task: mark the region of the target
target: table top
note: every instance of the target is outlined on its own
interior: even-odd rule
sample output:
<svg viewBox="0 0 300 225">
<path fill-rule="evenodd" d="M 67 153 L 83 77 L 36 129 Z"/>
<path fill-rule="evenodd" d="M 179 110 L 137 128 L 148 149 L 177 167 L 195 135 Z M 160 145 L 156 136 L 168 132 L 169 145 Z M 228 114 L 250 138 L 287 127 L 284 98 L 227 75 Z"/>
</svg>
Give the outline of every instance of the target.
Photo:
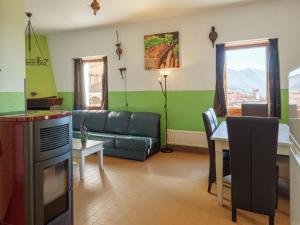
<svg viewBox="0 0 300 225">
<path fill-rule="evenodd" d="M 83 150 L 98 146 L 102 146 L 104 142 L 103 141 L 89 140 L 87 142 L 86 146 L 82 146 L 81 141 L 80 139 L 74 138 L 72 140 L 72 150 L 79 151 L 83 151 Z"/>
<path fill-rule="evenodd" d="M 279 124 L 278 143 L 278 145 L 282 145 L 289 146 L 291 145 L 291 142 L 289 136 L 289 126 L 285 124 Z M 213 134 L 211 138 L 212 140 L 219 141 L 228 141 L 228 139 L 227 126 L 226 121 L 223 121 L 218 127 Z"/>
</svg>

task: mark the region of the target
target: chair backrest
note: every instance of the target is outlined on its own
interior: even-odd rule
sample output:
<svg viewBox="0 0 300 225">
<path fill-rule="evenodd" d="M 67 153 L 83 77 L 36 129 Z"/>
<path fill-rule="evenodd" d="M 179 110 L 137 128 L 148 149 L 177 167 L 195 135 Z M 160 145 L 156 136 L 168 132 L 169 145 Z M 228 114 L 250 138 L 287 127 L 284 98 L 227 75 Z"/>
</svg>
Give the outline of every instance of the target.
<svg viewBox="0 0 300 225">
<path fill-rule="evenodd" d="M 242 116 L 248 116 L 265 117 L 269 117 L 269 113 L 268 104 L 259 104 L 245 103 L 243 104 L 242 105 Z"/>
<path fill-rule="evenodd" d="M 218 126 L 218 122 L 216 114 L 213 108 L 209 108 L 208 111 L 210 111 L 211 114 L 213 118 L 215 125 L 216 126 Z"/>
<path fill-rule="evenodd" d="M 234 207 L 268 215 L 275 213 L 276 201 L 276 162 L 278 135 L 279 122 L 277 118 L 242 117 L 241 117 L 227 117 L 227 123 L 231 161 L 232 187 L 232 206 Z"/>
<path fill-rule="evenodd" d="M 211 157 L 215 155 L 215 148 L 214 141 L 211 140 L 211 137 L 213 133 L 216 129 L 218 127 L 218 123 L 216 115 L 213 109 L 211 108 L 206 111 L 207 112 L 202 113 L 203 120 L 205 128 L 207 139 L 210 155 Z"/>
</svg>

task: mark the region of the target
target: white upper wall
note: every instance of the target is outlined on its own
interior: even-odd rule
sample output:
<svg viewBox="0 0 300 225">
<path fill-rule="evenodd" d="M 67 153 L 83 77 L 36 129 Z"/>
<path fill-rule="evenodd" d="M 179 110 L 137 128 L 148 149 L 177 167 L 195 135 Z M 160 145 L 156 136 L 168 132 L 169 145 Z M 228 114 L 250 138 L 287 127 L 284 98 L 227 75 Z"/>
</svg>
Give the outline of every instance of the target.
<svg viewBox="0 0 300 225">
<path fill-rule="evenodd" d="M 300 7 L 300 0 L 290 0 L 280 1 L 275 0 L 249 5 L 220 8 L 196 15 L 180 17 L 166 20 L 126 25 L 94 28 L 57 34 L 49 35 L 48 40 L 58 91 L 73 91 L 73 65 L 72 58 L 97 55 L 108 55 L 109 91 L 123 90 L 123 85 L 118 68 L 123 66 L 127 67 L 128 90 L 158 90 L 157 77 L 159 76 L 157 71 L 145 71 L 144 66 L 144 35 L 156 33 L 178 31 L 180 32 L 180 46 L 181 68 L 174 72 L 168 79 L 169 88 L 173 90 L 214 90 L 215 84 L 215 49 L 208 38 L 211 26 L 215 26 L 219 36 L 217 43 L 272 37 L 279 37 L 279 43 L 281 74 L 281 88 L 287 88 L 287 79 L 289 72 L 300 66 L 300 46 L 298 42 L 300 38 L 300 32 L 298 28 L 298 15 Z M 124 53 L 120 62 L 115 52 L 115 45 L 116 41 L 115 32 L 118 28 Z"/>
<path fill-rule="evenodd" d="M 24 34 L 25 30 L 24 23 L 24 4 L 23 0 L 0 0 L 0 70 L 0 92 L 24 92 L 25 64 L 25 38 Z"/>
<path fill-rule="evenodd" d="M 126 23 L 152 21 L 153 18 L 162 19 L 171 18 L 179 16 L 188 15 L 219 6 L 226 6 L 236 4 L 246 4 L 258 1 L 269 1 L 267 0 L 184 0 L 186 1 L 178 0 L 114 0 L 108 1 L 104 0 L 100 0 L 100 10 L 95 17 L 92 10 L 87 2 L 89 0 L 72 0 L 71 11 L 70 8 L 70 0 L 53 0 L 49 1 L 33 0 L 25 0 L 25 12 L 29 12 L 33 13 L 33 20 L 35 29 L 41 32 L 50 33 L 79 29 L 90 27 Z M 53 16 L 53 12 L 55 12 L 55 16 Z"/>
</svg>

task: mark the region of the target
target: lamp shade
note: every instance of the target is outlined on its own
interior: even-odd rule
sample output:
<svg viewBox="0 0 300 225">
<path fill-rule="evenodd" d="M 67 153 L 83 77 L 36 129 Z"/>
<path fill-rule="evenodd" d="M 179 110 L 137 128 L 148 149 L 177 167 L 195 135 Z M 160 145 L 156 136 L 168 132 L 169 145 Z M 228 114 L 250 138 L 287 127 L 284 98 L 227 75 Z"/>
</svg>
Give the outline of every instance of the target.
<svg viewBox="0 0 300 225">
<path fill-rule="evenodd" d="M 163 76 L 167 76 L 171 74 L 173 72 L 169 69 L 163 69 L 165 68 L 161 69 L 160 68 L 159 73 Z"/>
</svg>

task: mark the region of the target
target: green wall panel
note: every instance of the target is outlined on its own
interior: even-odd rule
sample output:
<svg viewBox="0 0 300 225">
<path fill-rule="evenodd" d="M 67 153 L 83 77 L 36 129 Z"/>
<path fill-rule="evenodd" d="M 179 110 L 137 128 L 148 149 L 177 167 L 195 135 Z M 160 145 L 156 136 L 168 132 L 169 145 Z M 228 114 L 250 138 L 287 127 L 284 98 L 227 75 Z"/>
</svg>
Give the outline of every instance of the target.
<svg viewBox="0 0 300 225">
<path fill-rule="evenodd" d="M 57 92 L 58 96 L 63 98 L 63 104 L 61 105 L 61 109 L 71 111 L 73 108 L 74 96 L 73 92 Z"/>
<path fill-rule="evenodd" d="M 36 66 L 26 65 L 26 94 L 28 98 L 33 98 L 30 95 L 31 92 L 35 92 L 38 94 L 34 97 L 39 98 L 53 96 L 57 96 L 56 86 L 52 68 L 52 66 L 48 46 L 46 37 L 38 34 L 37 39 L 40 47 L 44 57 L 49 59 L 47 66 Z M 37 46 L 34 37 L 32 37 L 32 43 L 31 58 L 35 58 L 36 56 L 41 57 Z M 30 53 L 28 49 L 28 38 L 26 35 L 26 58 L 30 58 Z"/>
<path fill-rule="evenodd" d="M 202 112 L 213 106 L 214 91 L 171 91 L 168 95 L 170 116 L 169 117 L 169 127 L 172 129 L 179 130 L 200 131 L 204 130 L 202 119 Z"/>
<path fill-rule="evenodd" d="M 281 104 L 282 110 L 281 108 L 282 115 L 281 122 L 286 123 L 288 123 L 289 119 L 289 96 L 288 89 L 282 89 L 281 92 Z"/>
<path fill-rule="evenodd" d="M 24 111 L 25 109 L 24 93 L 20 92 L 0 92 L 0 113 L 7 112 L 20 111 Z"/>
<path fill-rule="evenodd" d="M 169 128 L 177 130 L 204 131 L 204 128 L 201 114 L 208 108 L 213 106 L 214 91 L 206 90 L 208 91 L 168 91 L 168 102 Z M 128 111 L 135 111 L 156 112 L 163 115 L 163 109 L 164 99 L 162 93 L 159 91 L 133 91 L 128 93 Z M 109 110 L 126 110 L 124 92 L 114 91 L 109 93 Z M 282 108 L 282 122 L 288 123 L 288 90 L 286 89 L 281 90 Z M 72 110 L 73 106 L 73 92 L 60 92 L 57 94 L 65 99 L 61 109 Z M 164 123 L 164 119 L 162 116 L 162 123 Z M 221 117 L 220 120 L 224 120 Z"/>
<path fill-rule="evenodd" d="M 161 93 L 162 92 L 152 91 L 139 91 L 135 92 L 128 92 L 127 97 L 128 95 L 128 110 L 131 111 L 139 111 L 137 112 L 145 111 L 145 112 L 149 111 L 153 112 L 162 113 L 163 111 L 163 97 Z M 112 110 L 126 110 L 125 101 L 125 97 L 124 92 L 109 92 L 109 109 Z"/>
<path fill-rule="evenodd" d="M 168 91 L 168 103 L 169 129 L 193 131 L 204 131 L 204 126 L 202 120 L 202 112 L 213 106 L 214 95 L 214 91 L 206 90 L 208 91 Z M 164 142 L 165 120 L 163 112 L 164 98 L 161 91 L 133 91 L 127 93 L 128 101 L 128 106 L 127 110 L 135 112 L 154 112 L 162 114 L 161 124 L 162 142 Z M 119 111 L 126 110 L 125 100 L 125 96 L 124 92 L 114 91 L 109 93 L 109 110 L 115 110 Z M 281 122 L 288 123 L 288 90 L 285 89 L 281 90 L 282 108 L 282 118 Z M 64 98 L 64 102 L 61 109 L 72 110 L 74 97 L 73 92 L 59 92 L 58 95 Z M 224 120 L 224 118 L 219 118 L 220 122 Z"/>
<path fill-rule="evenodd" d="M 200 131 L 204 130 L 201 113 L 208 108 L 212 106 L 214 94 L 214 91 L 169 91 L 168 94 L 168 107 L 169 125 L 169 129 L 181 130 Z M 162 114 L 164 112 L 163 108 L 164 102 L 163 94 L 159 91 L 139 91 L 137 92 L 128 92 L 128 111 L 148 111 L 160 113 Z M 109 92 L 109 109 L 114 110 L 125 110 L 125 98 L 123 92 Z M 162 116 L 162 123 L 164 119 Z"/>
</svg>

